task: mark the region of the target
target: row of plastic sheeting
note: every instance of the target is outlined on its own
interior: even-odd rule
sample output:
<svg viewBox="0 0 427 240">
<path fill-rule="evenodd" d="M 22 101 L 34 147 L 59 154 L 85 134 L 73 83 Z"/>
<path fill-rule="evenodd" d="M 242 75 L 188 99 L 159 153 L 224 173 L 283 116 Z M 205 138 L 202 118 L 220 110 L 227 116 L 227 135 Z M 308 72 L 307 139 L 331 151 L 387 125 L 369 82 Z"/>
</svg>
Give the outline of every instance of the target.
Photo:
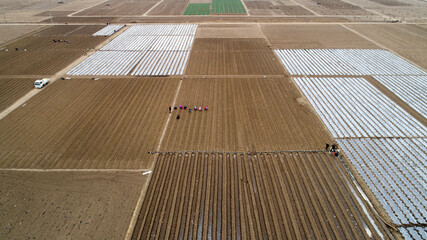
<svg viewBox="0 0 427 240">
<path fill-rule="evenodd" d="M 294 79 L 297 84 L 335 138 L 366 137 L 427 137 L 427 128 L 403 109 L 387 97 L 363 78 L 316 78 L 295 77 Z"/>
<path fill-rule="evenodd" d="M 427 228 L 425 227 L 400 227 L 399 230 L 402 234 L 405 239 L 423 240 L 427 239 Z"/>
<path fill-rule="evenodd" d="M 388 51 L 379 49 L 278 49 L 274 51 L 291 75 L 354 75 L 358 76 L 363 75 L 427 75 L 424 71 L 401 58 Z"/>
<path fill-rule="evenodd" d="M 426 118 L 427 118 L 427 76 L 372 76 L 377 80 L 383 85 L 387 88 Z"/>
<path fill-rule="evenodd" d="M 120 29 L 124 27 L 124 25 L 108 25 L 105 27 L 93 34 L 93 36 L 109 36 L 120 30 Z"/>
<path fill-rule="evenodd" d="M 392 138 L 390 139 L 339 139 L 338 143 L 345 152 L 353 166 L 366 183 L 392 220 L 394 224 L 400 225 L 407 224 L 427 224 L 427 184 L 426 180 L 427 138 L 416 138 L 412 139 L 404 138 Z"/>
<path fill-rule="evenodd" d="M 130 27 L 97 52 L 67 73 L 70 75 L 123 75 L 152 76 L 179 75 L 183 74 L 186 66 L 193 43 L 197 25 L 163 25 L 135 25 Z"/>
</svg>

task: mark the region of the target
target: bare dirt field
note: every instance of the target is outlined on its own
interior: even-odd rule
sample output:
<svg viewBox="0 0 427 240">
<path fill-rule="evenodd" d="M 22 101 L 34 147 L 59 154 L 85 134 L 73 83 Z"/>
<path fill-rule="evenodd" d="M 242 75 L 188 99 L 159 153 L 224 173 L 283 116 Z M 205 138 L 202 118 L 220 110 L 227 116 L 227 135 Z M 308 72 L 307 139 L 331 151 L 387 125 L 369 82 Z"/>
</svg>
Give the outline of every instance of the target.
<svg viewBox="0 0 427 240">
<path fill-rule="evenodd" d="M 125 15 L 142 15 L 148 10 L 155 5 L 159 1 L 152 0 L 141 2 L 122 1 L 114 0 L 110 0 L 78 13 L 73 16 L 100 16 L 105 15 L 103 16 Z"/>
<path fill-rule="evenodd" d="M 128 173 L 118 172 L 36 172 L 7 171 L 0 171 L 0 239 L 124 239 L 136 203 L 142 186 L 147 178 L 139 172 Z"/>
<path fill-rule="evenodd" d="M 57 17 L 63 17 L 73 13 L 75 11 L 47 11 L 40 13 L 35 15 L 35 16 L 39 16 L 50 17 L 50 16 Z"/>
<path fill-rule="evenodd" d="M 8 107 L 13 103 L 32 89 L 34 89 L 34 81 L 37 79 L 32 78 L 28 79 L 14 78 L 0 78 L 0 111 L 2 111 Z"/>
<path fill-rule="evenodd" d="M 273 48 L 294 49 L 306 49 L 329 48 L 349 48 L 356 49 L 379 48 L 378 46 L 339 25 L 329 24 L 260 24 L 262 30 L 269 41 Z"/>
<path fill-rule="evenodd" d="M 300 6 L 296 5 L 286 5 L 279 1 L 245 1 L 245 5 L 247 8 L 250 15 L 306 15 L 312 15 L 314 14 Z"/>
<path fill-rule="evenodd" d="M 4 44 L 11 41 L 15 39 L 34 32 L 43 28 L 47 26 L 19 25 L 0 25 L 0 45 Z"/>
<path fill-rule="evenodd" d="M 290 152 L 282 153 L 269 153 L 252 155 L 231 153 L 210 154 L 206 153 L 187 153 L 160 154 L 133 234 L 132 239 L 147 239 L 151 236 L 155 236 L 159 239 L 232 239 L 369 239 L 380 239 L 380 237 L 352 194 L 341 164 L 337 158 L 322 152 L 312 153 Z M 376 222 L 386 239 L 382 227 Z M 372 234 L 371 238 L 367 232 L 367 228 Z"/>
<path fill-rule="evenodd" d="M 296 0 L 294 1 L 310 9 L 320 15 L 375 15 L 374 13 L 367 11 L 356 5 L 354 5 L 345 1 L 339 0 Z"/>
<path fill-rule="evenodd" d="M 196 38 L 264 38 L 264 35 L 257 24 L 202 24 L 198 26 L 196 34 Z"/>
<path fill-rule="evenodd" d="M 62 37 L 54 36 L 30 36 L 14 42 L 2 47 L 3 49 L 0 53 L 0 75 L 52 75 L 59 71 L 70 64 L 75 60 L 105 40 L 105 37 L 79 36 L 66 36 Z M 71 42 L 71 44 L 64 42 L 52 42 L 55 38 L 59 40 L 67 40 Z M 18 51 L 14 50 L 18 47 Z"/>
<path fill-rule="evenodd" d="M 380 44 L 396 52 L 406 58 L 414 62 L 425 69 L 427 69 L 427 29 L 417 25 L 407 24 L 399 24 L 395 25 L 385 24 L 350 24 L 345 26 L 347 26 Z"/>
<path fill-rule="evenodd" d="M 83 16 L 79 17 L 53 17 L 52 20 L 49 18 L 42 21 L 39 23 L 51 23 L 53 20 L 53 23 L 75 23 L 79 24 L 92 23 L 102 23 L 113 22 L 115 18 L 113 17 L 104 17 L 106 16 L 98 17 L 86 17 Z"/>
<path fill-rule="evenodd" d="M 162 144 L 161 151 L 199 150 L 216 151 L 246 151 L 256 147 L 257 151 L 280 150 L 305 150 L 322 149 L 324 144 L 331 139 L 328 132 L 321 121 L 303 98 L 294 84 L 290 82 L 290 78 L 278 77 L 257 78 L 224 78 L 208 79 L 198 78 L 184 79 L 182 83 L 176 104 L 191 107 L 197 106 L 208 107 L 208 111 L 195 111 L 191 113 L 183 110 L 175 110 L 172 114 L 172 118 Z M 180 120 L 176 119 L 177 114 L 180 114 Z"/>
<path fill-rule="evenodd" d="M 146 14 L 151 15 L 182 15 L 185 10 L 187 6 L 189 1 L 187 0 L 163 0 L 162 2 L 149 12 Z"/>
<path fill-rule="evenodd" d="M 283 74 L 284 70 L 281 64 L 269 47 L 264 39 L 244 39 L 230 38 L 226 39 L 210 38 L 199 38 L 194 41 L 193 46 L 187 66 L 186 74 L 191 75 L 272 75 Z"/>
<path fill-rule="evenodd" d="M 168 115 L 167 107 L 171 104 L 179 81 L 156 78 L 123 78 L 94 80 L 84 79 L 59 80 L 28 101 L 25 106 L 16 110 L 0 121 L 0 168 L 82 169 L 96 168 L 121 169 L 138 169 L 150 167 L 152 158 L 146 153 L 156 147 Z M 44 144 L 39 144 L 42 138 Z"/>
</svg>

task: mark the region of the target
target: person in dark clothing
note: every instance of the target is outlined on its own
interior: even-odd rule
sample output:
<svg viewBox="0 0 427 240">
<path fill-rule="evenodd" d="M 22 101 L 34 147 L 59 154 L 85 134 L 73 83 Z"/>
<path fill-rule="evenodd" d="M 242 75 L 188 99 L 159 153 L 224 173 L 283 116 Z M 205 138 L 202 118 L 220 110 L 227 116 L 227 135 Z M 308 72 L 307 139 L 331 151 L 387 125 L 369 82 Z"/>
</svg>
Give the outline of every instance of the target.
<svg viewBox="0 0 427 240">
<path fill-rule="evenodd" d="M 18 51 L 18 48 L 15 48 L 16 51 Z"/>
<path fill-rule="evenodd" d="M 334 143 L 331 148 L 331 151 L 334 152 L 335 152 L 336 147 Z"/>
<path fill-rule="evenodd" d="M 326 150 L 330 149 L 329 148 L 329 143 L 326 143 Z"/>
<path fill-rule="evenodd" d="M 180 114 L 179 116 L 178 114 L 176 119 L 180 119 Z"/>
<path fill-rule="evenodd" d="M 172 109 L 170 105 L 169 107 L 169 113 L 171 113 L 171 109 Z"/>
<path fill-rule="evenodd" d="M 174 107 L 174 110 L 177 110 L 177 107 Z"/>
</svg>

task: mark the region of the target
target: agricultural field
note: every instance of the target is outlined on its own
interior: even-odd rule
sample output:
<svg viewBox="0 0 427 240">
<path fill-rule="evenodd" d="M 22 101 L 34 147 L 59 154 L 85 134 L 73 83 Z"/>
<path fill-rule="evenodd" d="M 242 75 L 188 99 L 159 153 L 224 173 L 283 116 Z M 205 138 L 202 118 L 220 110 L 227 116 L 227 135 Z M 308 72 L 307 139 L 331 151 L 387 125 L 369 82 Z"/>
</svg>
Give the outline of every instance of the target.
<svg viewBox="0 0 427 240">
<path fill-rule="evenodd" d="M 243 2 L 247 8 L 250 15 L 290 15 L 294 16 L 299 15 L 297 16 L 304 15 L 313 15 L 313 13 L 306 9 L 298 5 L 292 4 L 286 4 L 280 1 L 269 1 L 263 0 L 259 1 L 247 0 Z"/>
<path fill-rule="evenodd" d="M 122 15 L 120 16 L 127 15 L 142 15 L 156 4 L 158 0 L 141 1 L 121 0 L 108 0 L 97 5 L 93 7 L 77 13 L 72 15 L 77 16 L 109 16 Z"/>
<path fill-rule="evenodd" d="M 0 78 L 0 111 L 2 111 L 8 107 L 32 89 L 34 89 L 34 81 L 37 79 L 31 78 Z"/>
<path fill-rule="evenodd" d="M 289 78 L 279 77 L 254 77 L 250 78 L 234 77 L 213 78 L 191 77 L 182 81 L 175 105 L 208 107 L 208 111 L 202 111 L 174 110 L 161 147 L 162 151 L 200 150 L 213 151 L 248 151 L 254 148 L 258 151 L 279 150 L 314 150 L 323 148 L 325 143 L 331 139 L 330 135 Z M 179 113 L 180 119 L 175 119 Z"/>
<path fill-rule="evenodd" d="M 242 39 L 228 38 L 199 38 L 195 40 L 193 48 L 191 52 L 185 74 L 190 75 L 280 75 L 284 73 L 283 67 L 273 53 L 264 39 L 250 39 L 246 38 Z"/>
<path fill-rule="evenodd" d="M 37 32 L 34 36 L 50 36 L 48 37 L 57 36 L 74 36 L 78 35 L 89 36 L 103 28 L 105 27 L 101 25 L 56 25 L 58 26 L 53 26 L 46 29 L 42 31 Z"/>
<path fill-rule="evenodd" d="M 295 2 L 313 11 L 319 15 L 347 15 L 351 16 L 358 15 L 376 15 L 376 14 L 366 10 L 356 5 L 351 4 L 346 1 L 338 0 L 295 0 Z"/>
<path fill-rule="evenodd" d="M 189 0 L 163 0 L 155 7 L 145 14 L 152 16 L 163 16 L 170 15 L 174 16 L 178 15 L 182 15 L 187 7 Z M 173 21 L 174 24 L 177 21 Z"/>
<path fill-rule="evenodd" d="M 265 37 L 260 28 L 257 24 L 199 24 L 195 37 L 198 38 L 263 38 Z"/>
<path fill-rule="evenodd" d="M 160 81 L 155 78 L 146 78 L 140 79 L 128 78 L 126 79 L 101 79 L 97 81 L 88 79 L 59 80 L 28 101 L 25 106 L 14 111 L 1 121 L 0 142 L 0 168 L 72 169 L 138 169 L 150 167 L 153 159 L 146 153 L 156 149 L 162 129 L 168 116 L 167 108 L 171 103 L 179 81 L 173 79 Z M 42 138 L 43 144 L 39 143 Z"/>
<path fill-rule="evenodd" d="M 259 26 L 273 48 L 284 49 L 337 49 L 335 48 L 344 49 L 366 49 L 379 48 L 375 44 L 352 32 L 337 24 L 260 24 Z"/>
<path fill-rule="evenodd" d="M 186 9 L 183 14 L 184 15 L 210 15 L 211 3 L 189 3 Z"/>
<path fill-rule="evenodd" d="M 377 221 L 373 222 L 368 219 L 352 192 L 354 187 L 349 184 L 347 177 L 343 174 L 345 170 L 337 158 L 322 152 L 296 152 L 268 153 L 251 155 L 240 153 L 196 153 L 187 152 L 159 154 L 156 166 L 131 239 L 146 239 L 153 236 L 163 239 L 225 239 L 306 239 L 310 238 L 323 239 L 379 239 L 387 236 Z"/>
<path fill-rule="evenodd" d="M 211 8 L 211 14 L 246 14 L 246 10 L 243 4 L 242 4 L 241 0 L 212 0 Z"/>
<path fill-rule="evenodd" d="M 355 24 L 346 26 L 357 31 L 358 32 L 384 46 L 394 51 L 413 62 L 424 68 L 427 68 L 427 30 L 421 26 L 423 25 L 403 24 L 396 25 L 378 24 Z"/>
<path fill-rule="evenodd" d="M 0 239 L 50 239 L 54 238 L 67 239 L 124 239 L 134 208 L 139 196 L 140 190 L 147 180 L 147 176 L 143 176 L 140 172 L 43 172 L 8 171 L 1 170 L 0 175 L 0 234 Z"/>
<path fill-rule="evenodd" d="M 44 26 L 24 25 L 13 26 L 7 25 L 0 25 L 0 46 L 16 39 L 25 35 L 30 34 L 44 28 Z"/>
</svg>

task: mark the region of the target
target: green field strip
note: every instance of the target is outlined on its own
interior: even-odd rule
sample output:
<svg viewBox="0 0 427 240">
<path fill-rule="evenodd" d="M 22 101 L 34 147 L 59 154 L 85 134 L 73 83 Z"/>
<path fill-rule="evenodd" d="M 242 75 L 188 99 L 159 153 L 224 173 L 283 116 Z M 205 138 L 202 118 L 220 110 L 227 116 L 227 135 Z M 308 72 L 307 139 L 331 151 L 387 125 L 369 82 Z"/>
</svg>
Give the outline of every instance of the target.
<svg viewBox="0 0 427 240">
<path fill-rule="evenodd" d="M 215 14 L 222 13 L 231 14 L 235 13 L 242 14 L 246 13 L 246 11 L 241 1 L 239 0 L 213 0 L 212 3 L 212 8 L 211 13 Z"/>
<path fill-rule="evenodd" d="M 183 15 L 210 15 L 211 10 L 210 12 L 211 4 L 209 3 L 189 3 Z"/>
</svg>

